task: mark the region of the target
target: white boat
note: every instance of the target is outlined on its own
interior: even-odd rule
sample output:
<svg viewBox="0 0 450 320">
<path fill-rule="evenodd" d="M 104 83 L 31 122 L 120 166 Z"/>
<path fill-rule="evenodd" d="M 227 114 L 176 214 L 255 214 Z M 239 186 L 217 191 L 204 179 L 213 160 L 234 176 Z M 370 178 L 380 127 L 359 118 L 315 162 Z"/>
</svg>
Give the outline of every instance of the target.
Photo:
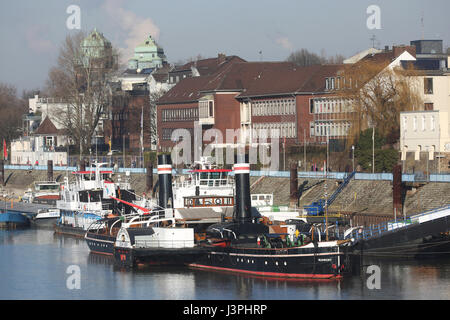
<svg viewBox="0 0 450 320">
<path fill-rule="evenodd" d="M 226 200 L 234 196 L 234 178 L 228 174 L 233 170 L 219 168 L 211 163 L 207 157 L 202 157 L 200 161 L 195 162 L 188 175 L 182 175 L 176 176 L 172 186 L 173 194 L 173 205 L 174 209 L 181 208 L 191 207 L 196 205 L 191 197 L 197 197 L 197 204 L 203 198 L 214 197 L 213 202 L 204 201 L 204 206 L 232 206 L 233 204 L 229 202 L 221 202 L 221 199 Z"/>
<path fill-rule="evenodd" d="M 55 228 L 56 232 L 80 236 L 83 236 L 89 226 L 96 221 L 112 215 L 125 215 L 135 212 L 134 208 L 125 203 L 138 204 L 149 208 L 153 206 L 152 202 L 144 198 L 137 196 L 131 188 L 127 178 L 124 182 L 119 175 L 116 183 L 112 179 L 112 171 L 102 169 L 107 163 L 96 163 L 94 170 L 88 171 L 77 171 L 72 173 L 75 177 L 75 182 L 69 183 L 67 176 L 64 180 L 64 184 L 61 187 L 61 200 L 57 201 L 56 207 L 60 210 L 61 214 Z M 116 201 L 123 200 L 123 202 Z"/>
<path fill-rule="evenodd" d="M 60 183 L 53 181 L 38 181 L 34 183 L 34 190 L 29 189 L 29 190 L 25 192 L 22 198 L 22 201 L 28 203 L 51 204 L 55 205 L 56 201 L 60 199 Z"/>
<path fill-rule="evenodd" d="M 53 227 L 60 217 L 60 210 L 55 208 L 49 208 L 47 209 L 42 209 L 38 210 L 38 213 L 33 218 L 31 221 L 36 227 Z"/>
</svg>

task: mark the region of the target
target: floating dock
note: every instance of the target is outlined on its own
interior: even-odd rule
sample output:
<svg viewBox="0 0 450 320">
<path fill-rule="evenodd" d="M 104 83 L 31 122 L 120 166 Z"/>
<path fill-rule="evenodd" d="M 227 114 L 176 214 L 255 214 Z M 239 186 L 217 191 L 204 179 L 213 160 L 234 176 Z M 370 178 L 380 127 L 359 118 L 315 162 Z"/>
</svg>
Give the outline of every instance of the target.
<svg viewBox="0 0 450 320">
<path fill-rule="evenodd" d="M 354 239 L 354 253 L 368 256 L 389 257 L 397 257 L 412 258 L 418 255 L 428 255 L 442 253 L 444 248 L 450 249 L 450 236 L 448 233 L 450 229 L 450 205 L 428 211 L 399 220 L 390 221 L 364 228 L 356 228 L 346 237 Z"/>
</svg>

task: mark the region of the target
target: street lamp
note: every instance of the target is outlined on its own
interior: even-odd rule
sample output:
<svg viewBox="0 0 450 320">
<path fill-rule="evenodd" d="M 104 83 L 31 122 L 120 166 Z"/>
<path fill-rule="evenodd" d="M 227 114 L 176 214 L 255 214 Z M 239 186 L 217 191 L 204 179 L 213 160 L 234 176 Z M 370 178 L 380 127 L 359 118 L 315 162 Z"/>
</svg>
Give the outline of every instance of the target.
<svg viewBox="0 0 450 320">
<path fill-rule="evenodd" d="M 352 172 L 356 171 L 355 170 L 354 151 L 355 147 L 356 146 L 352 145 L 352 165 L 353 169 Z"/>
</svg>

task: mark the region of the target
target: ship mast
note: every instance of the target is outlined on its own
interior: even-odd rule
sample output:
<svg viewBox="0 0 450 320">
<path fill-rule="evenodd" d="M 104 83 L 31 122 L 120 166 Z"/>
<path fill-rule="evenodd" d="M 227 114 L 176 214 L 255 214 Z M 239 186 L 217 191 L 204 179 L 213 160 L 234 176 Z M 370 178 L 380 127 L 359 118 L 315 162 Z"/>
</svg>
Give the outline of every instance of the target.
<svg viewBox="0 0 450 320">
<path fill-rule="evenodd" d="M 325 174 L 325 225 L 326 237 L 326 241 L 328 241 L 329 240 L 328 235 L 328 194 L 327 190 L 328 178 L 327 179 L 328 175 L 329 155 L 329 131 L 330 127 L 328 127 L 327 130 L 327 153 L 326 157 Z"/>
</svg>

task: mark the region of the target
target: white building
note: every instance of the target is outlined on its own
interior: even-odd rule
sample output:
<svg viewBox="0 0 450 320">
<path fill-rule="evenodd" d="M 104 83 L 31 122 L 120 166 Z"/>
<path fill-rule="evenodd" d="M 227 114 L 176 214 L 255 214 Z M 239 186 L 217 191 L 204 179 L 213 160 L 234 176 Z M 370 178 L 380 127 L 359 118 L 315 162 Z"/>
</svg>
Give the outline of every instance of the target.
<svg viewBox="0 0 450 320">
<path fill-rule="evenodd" d="M 400 143 L 402 154 L 402 158 L 406 158 L 406 152 L 415 152 L 415 160 L 419 160 L 419 152 L 429 152 L 429 160 L 433 159 L 433 152 L 444 153 L 450 153 L 450 124 L 449 120 L 450 106 L 450 73 L 443 73 L 439 74 L 433 73 L 415 77 L 423 87 L 422 96 L 424 105 L 422 110 L 401 113 L 401 132 Z"/>
<path fill-rule="evenodd" d="M 46 165 L 48 160 L 52 160 L 54 165 L 59 166 L 63 166 L 67 165 L 67 150 L 65 146 L 68 143 L 66 137 L 61 130 L 56 128 L 48 116 L 46 117 L 37 130 L 29 136 L 22 137 L 11 142 L 11 164 L 16 165 Z"/>
</svg>

